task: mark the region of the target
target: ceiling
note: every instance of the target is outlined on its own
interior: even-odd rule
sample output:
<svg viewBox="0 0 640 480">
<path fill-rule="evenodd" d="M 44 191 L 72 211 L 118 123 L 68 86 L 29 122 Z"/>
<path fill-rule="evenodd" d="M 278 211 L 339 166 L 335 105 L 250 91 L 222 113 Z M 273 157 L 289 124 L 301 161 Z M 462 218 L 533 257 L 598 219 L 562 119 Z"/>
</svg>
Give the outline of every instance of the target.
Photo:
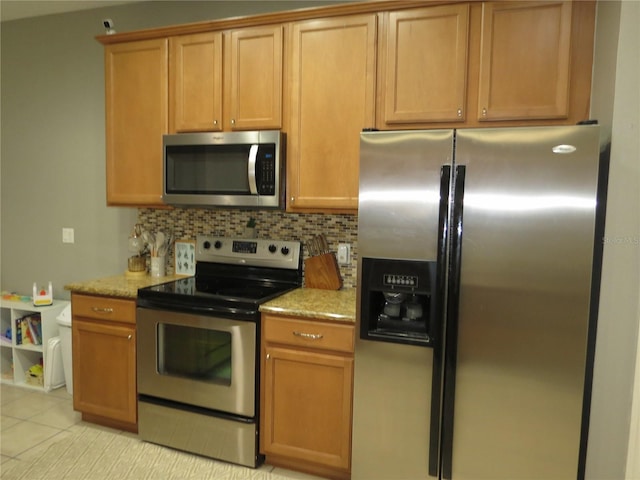
<svg viewBox="0 0 640 480">
<path fill-rule="evenodd" d="M 6 21 L 24 18 L 41 16 L 60 13 L 104 7 L 136 2 L 141 0 L 123 0 L 119 1 L 101 0 L 0 0 L 0 21 Z"/>
</svg>

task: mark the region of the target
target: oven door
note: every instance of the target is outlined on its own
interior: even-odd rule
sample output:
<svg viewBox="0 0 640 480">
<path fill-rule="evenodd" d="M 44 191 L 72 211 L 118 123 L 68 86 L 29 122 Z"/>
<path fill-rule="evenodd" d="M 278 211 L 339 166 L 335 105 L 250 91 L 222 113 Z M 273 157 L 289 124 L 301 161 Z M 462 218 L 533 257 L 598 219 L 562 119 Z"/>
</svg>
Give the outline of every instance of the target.
<svg viewBox="0 0 640 480">
<path fill-rule="evenodd" d="M 146 308 L 137 308 L 137 385 L 139 394 L 247 417 L 255 417 L 256 353 L 257 325 L 252 322 Z"/>
</svg>

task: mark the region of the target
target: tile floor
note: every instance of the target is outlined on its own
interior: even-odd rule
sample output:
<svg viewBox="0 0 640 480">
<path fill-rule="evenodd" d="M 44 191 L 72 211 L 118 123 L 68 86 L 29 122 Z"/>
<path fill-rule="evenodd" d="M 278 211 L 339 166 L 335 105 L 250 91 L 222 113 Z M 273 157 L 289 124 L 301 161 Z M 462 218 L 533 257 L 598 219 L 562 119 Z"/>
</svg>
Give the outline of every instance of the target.
<svg viewBox="0 0 640 480">
<path fill-rule="evenodd" d="M 14 386 L 9 384 L 0 384 L 0 447 L 1 453 L 0 476 L 3 467 L 13 462 L 27 461 L 36 457 L 53 443 L 71 434 L 70 430 L 73 426 L 82 422 L 80 413 L 73 410 L 72 399 L 64 387 L 45 393 L 40 390 Z M 276 473 L 285 474 L 292 479 L 317 480 L 323 480 L 318 477 L 292 472 L 263 464 L 262 469 L 268 469 Z M 124 433 L 105 427 L 97 427 L 112 432 L 116 435 Z M 134 434 L 123 432 L 128 435 Z"/>
</svg>

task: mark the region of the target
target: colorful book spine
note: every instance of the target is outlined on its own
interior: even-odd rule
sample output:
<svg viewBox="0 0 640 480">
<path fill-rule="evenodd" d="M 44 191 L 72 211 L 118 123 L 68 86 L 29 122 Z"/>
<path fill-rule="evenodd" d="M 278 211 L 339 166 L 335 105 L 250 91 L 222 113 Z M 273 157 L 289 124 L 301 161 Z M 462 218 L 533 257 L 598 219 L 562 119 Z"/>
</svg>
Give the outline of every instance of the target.
<svg viewBox="0 0 640 480">
<path fill-rule="evenodd" d="M 38 334 L 36 329 L 34 323 L 40 319 L 35 316 L 27 316 L 25 319 L 28 329 L 29 336 L 33 344 L 38 345 L 42 344 L 41 338 Z"/>
<path fill-rule="evenodd" d="M 42 338 L 43 340 L 42 333 L 42 324 L 40 316 L 36 316 L 32 318 L 32 320 L 33 324 L 36 331 L 37 337 L 39 340 L 39 344 L 42 344 Z"/>
<path fill-rule="evenodd" d="M 22 344 L 29 344 L 33 343 L 32 339 L 30 336 L 30 334 L 27 321 L 26 320 L 26 316 L 21 319 L 20 327 L 21 325 L 21 330 Z"/>
<path fill-rule="evenodd" d="M 22 331 L 21 318 L 17 318 L 19 319 L 16 319 L 16 344 L 18 345 L 22 344 Z"/>
</svg>

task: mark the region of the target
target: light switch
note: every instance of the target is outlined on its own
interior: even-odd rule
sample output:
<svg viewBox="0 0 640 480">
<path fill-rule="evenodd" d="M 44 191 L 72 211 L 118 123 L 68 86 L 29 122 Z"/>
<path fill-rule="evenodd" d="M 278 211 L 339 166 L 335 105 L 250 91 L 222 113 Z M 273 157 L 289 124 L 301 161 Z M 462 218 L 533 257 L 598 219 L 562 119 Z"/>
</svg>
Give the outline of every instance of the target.
<svg viewBox="0 0 640 480">
<path fill-rule="evenodd" d="M 72 228 L 67 228 L 63 227 L 62 230 L 62 242 L 65 243 L 69 243 L 73 244 L 74 242 L 74 229 Z"/>
<path fill-rule="evenodd" d="M 346 266 L 350 264 L 350 244 L 339 244 L 338 246 L 337 257 L 338 263 L 341 265 Z"/>
</svg>

